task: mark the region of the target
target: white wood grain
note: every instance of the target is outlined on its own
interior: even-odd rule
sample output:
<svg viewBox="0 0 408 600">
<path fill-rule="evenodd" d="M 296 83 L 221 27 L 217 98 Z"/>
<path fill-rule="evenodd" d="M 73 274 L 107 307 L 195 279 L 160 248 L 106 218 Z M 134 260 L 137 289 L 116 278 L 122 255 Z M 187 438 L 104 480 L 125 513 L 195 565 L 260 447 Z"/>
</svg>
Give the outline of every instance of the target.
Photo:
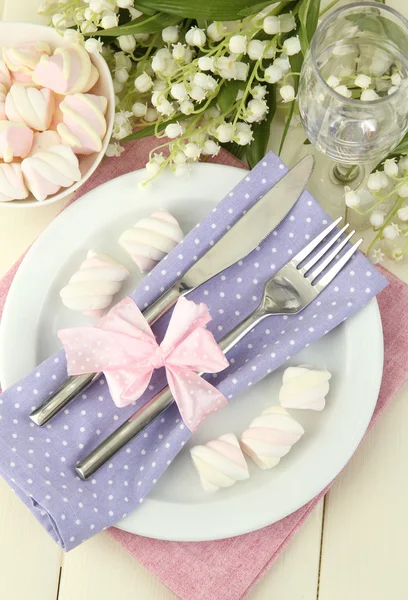
<svg viewBox="0 0 408 600">
<path fill-rule="evenodd" d="M 107 533 L 102 533 L 64 556 L 58 600 L 111 600 L 116 598 L 120 600 L 174 600 L 175 596 L 155 577 L 141 565 L 115 541 Z"/>
<path fill-rule="evenodd" d="M 334 485 L 327 500 L 320 581 L 319 600 L 382 600 L 386 598 L 405 600 L 408 596 L 405 562 L 405 542 L 408 525 L 407 511 L 408 487 L 407 469 L 408 447 L 405 432 L 408 422 L 407 391 L 399 395 Z M 0 597 L 9 600 L 53 600 L 56 596 L 60 564 L 62 560 L 62 574 L 59 591 L 59 600 L 102 600 L 114 597 L 120 599 L 173 600 L 175 596 L 104 533 L 64 556 L 4 482 L 0 481 Z M 320 505 L 275 564 L 249 595 L 249 600 L 312 600 L 316 599 L 320 542 L 322 505 Z M 60 210 L 62 204 L 30 210 L 0 208 L 0 275 L 6 271 Z M 4 20 L 38 21 L 36 13 L 37 0 L 0 0 Z M 399 264 L 394 270 L 408 282 L 408 267 Z M 395 0 L 391 5 L 405 12 L 404 0 Z"/>
<path fill-rule="evenodd" d="M 327 497 L 323 541 L 323 553 L 320 580 L 319 600 L 382 600 L 389 598 L 395 600 L 405 600 L 408 596 L 407 561 L 406 543 L 408 528 L 407 508 L 408 504 L 408 480 L 407 476 L 408 446 L 407 430 L 408 420 L 407 390 L 403 389 L 393 401 L 341 475 L 336 481 Z"/>
<path fill-rule="evenodd" d="M 62 552 L 5 482 L 0 477 L 0 598 L 6 600 L 55 600 L 56 596 L 60 566 Z"/>
<path fill-rule="evenodd" d="M 120 600 L 131 600 L 142 598 L 148 600 L 172 600 L 176 597 L 150 573 L 139 564 L 120 546 L 106 534 L 101 534 L 64 556 L 62 574 L 60 585 L 59 600 L 110 600 L 117 595 L 120 588 Z M 315 600 L 317 587 L 322 509 L 322 502 L 316 509 L 288 547 L 279 557 L 274 565 L 248 595 L 248 600 L 294 600 Z"/>
</svg>

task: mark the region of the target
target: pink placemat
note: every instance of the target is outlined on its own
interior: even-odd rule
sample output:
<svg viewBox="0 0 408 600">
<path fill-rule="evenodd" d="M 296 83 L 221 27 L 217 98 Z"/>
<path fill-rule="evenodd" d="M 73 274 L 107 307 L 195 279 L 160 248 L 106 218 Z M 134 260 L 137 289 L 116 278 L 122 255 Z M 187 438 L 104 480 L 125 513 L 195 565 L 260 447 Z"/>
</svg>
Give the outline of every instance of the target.
<svg viewBox="0 0 408 600">
<path fill-rule="evenodd" d="M 315 498 L 296 512 L 275 524 L 260 530 L 234 538 L 219 541 L 192 543 L 168 542 L 141 537 L 112 528 L 108 532 L 140 562 L 153 573 L 175 594 L 182 600 L 237 600 L 244 598 L 253 585 L 258 581 L 285 547 L 330 486 Z M 408 286 L 388 272 L 383 271 L 391 283 L 378 297 L 383 325 L 385 349 L 384 374 L 379 398 L 370 426 L 374 424 L 384 409 L 406 380 L 408 375 L 408 310 L 404 314 L 403 307 L 408 305 Z M 121 157 L 106 159 L 72 201 L 77 201 L 80 196 L 108 180 L 144 166 L 148 157 L 148 152 L 158 143 L 153 137 L 128 144 Z M 21 258 L 4 277 L 0 283 L 0 317 L 8 291 L 20 263 Z M 242 163 L 226 152 L 222 152 L 213 162 L 242 167 Z"/>
</svg>

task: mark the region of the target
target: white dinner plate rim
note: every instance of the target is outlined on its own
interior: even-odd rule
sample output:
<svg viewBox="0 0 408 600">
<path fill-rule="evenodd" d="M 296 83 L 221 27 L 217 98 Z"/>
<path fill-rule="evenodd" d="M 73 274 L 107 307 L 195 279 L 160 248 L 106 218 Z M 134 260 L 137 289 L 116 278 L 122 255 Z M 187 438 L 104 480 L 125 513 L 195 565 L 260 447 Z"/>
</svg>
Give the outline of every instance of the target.
<svg viewBox="0 0 408 600">
<path fill-rule="evenodd" d="M 360 442 L 367 428 L 376 404 L 381 382 L 383 362 L 383 343 L 381 321 L 377 300 L 374 299 L 356 315 L 357 319 L 368 319 L 370 326 L 372 356 L 370 364 L 373 373 L 377 375 L 369 380 L 369 394 L 372 401 L 358 429 L 354 434 L 353 443 L 349 445 L 348 450 L 331 470 L 331 474 L 315 489 L 310 490 L 307 496 L 296 502 L 288 503 L 286 511 L 281 511 L 278 519 L 268 517 L 266 513 L 252 518 L 247 522 L 239 520 L 231 529 L 230 525 L 223 527 L 218 523 L 217 528 L 212 530 L 207 527 L 193 529 L 189 526 L 180 526 L 192 505 L 166 503 L 167 526 L 165 528 L 157 517 L 163 508 L 163 502 L 147 496 L 142 508 L 115 525 L 124 530 L 144 536 L 175 541 L 202 541 L 232 537 L 262 528 L 292 513 L 312 499 L 317 494 L 322 491 L 347 463 Z M 70 206 L 53 221 L 45 231 L 34 243 L 24 258 L 12 283 L 5 305 L 0 330 L 0 375 L 4 384 L 8 386 L 6 361 L 5 340 L 10 339 L 8 332 L 10 320 L 15 309 L 13 305 L 19 289 L 24 281 L 24 273 L 30 264 L 37 251 L 45 242 L 65 221 L 67 215 L 80 215 L 81 206 L 94 203 L 95 193 L 102 188 L 123 177 L 132 176 L 141 179 L 144 173 L 144 169 L 113 179 L 85 195 L 81 200 Z M 217 176 L 228 170 L 237 171 L 240 176 L 246 172 L 234 167 L 212 164 L 197 164 L 193 168 L 210 171 L 206 178 L 211 179 L 211 171 L 218 170 Z M 200 514 L 196 515 L 196 522 L 200 523 Z M 196 504 L 199 508 L 198 513 L 205 504 Z"/>
</svg>

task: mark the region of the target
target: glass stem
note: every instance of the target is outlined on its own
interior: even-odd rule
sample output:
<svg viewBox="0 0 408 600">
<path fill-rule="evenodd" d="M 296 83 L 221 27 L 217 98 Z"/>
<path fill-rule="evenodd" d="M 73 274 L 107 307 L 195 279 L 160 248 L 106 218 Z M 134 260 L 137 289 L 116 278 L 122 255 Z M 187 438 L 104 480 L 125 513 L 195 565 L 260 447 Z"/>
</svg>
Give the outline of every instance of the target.
<svg viewBox="0 0 408 600">
<path fill-rule="evenodd" d="M 361 172 L 361 168 L 357 165 L 344 165 L 341 163 L 336 163 L 333 167 L 332 172 L 335 182 L 344 185 L 355 181 L 359 177 Z"/>
</svg>

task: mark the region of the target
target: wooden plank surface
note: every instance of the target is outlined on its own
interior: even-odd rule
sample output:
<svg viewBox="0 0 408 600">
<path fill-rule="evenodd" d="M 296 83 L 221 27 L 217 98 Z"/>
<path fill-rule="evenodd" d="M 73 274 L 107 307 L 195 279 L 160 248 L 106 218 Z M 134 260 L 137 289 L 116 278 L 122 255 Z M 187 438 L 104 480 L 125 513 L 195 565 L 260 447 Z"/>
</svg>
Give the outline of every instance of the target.
<svg viewBox="0 0 408 600">
<path fill-rule="evenodd" d="M 405 574 L 405 541 L 408 524 L 407 510 L 408 488 L 407 468 L 408 444 L 405 433 L 408 423 L 408 394 L 405 389 L 397 398 L 336 482 L 326 501 L 319 593 L 318 582 L 323 504 L 319 506 L 276 563 L 248 596 L 250 600 L 352 600 L 405 600 L 408 596 L 408 585 Z M 101 534 L 65 556 L 49 538 L 4 482 L 0 480 L 0 598 L 10 600 L 109 600 L 113 597 L 119 600 L 172 600 L 175 596 L 106 534 Z M 31 210 L 0 208 L 0 276 L 5 272 L 61 209 L 63 202 Z M 37 21 L 36 10 L 39 0 L 0 0 L 1 13 L 4 20 Z M 398 265 L 394 270 L 408 282 L 408 266 Z M 392 0 L 391 6 L 408 13 L 404 0 Z"/>
</svg>

